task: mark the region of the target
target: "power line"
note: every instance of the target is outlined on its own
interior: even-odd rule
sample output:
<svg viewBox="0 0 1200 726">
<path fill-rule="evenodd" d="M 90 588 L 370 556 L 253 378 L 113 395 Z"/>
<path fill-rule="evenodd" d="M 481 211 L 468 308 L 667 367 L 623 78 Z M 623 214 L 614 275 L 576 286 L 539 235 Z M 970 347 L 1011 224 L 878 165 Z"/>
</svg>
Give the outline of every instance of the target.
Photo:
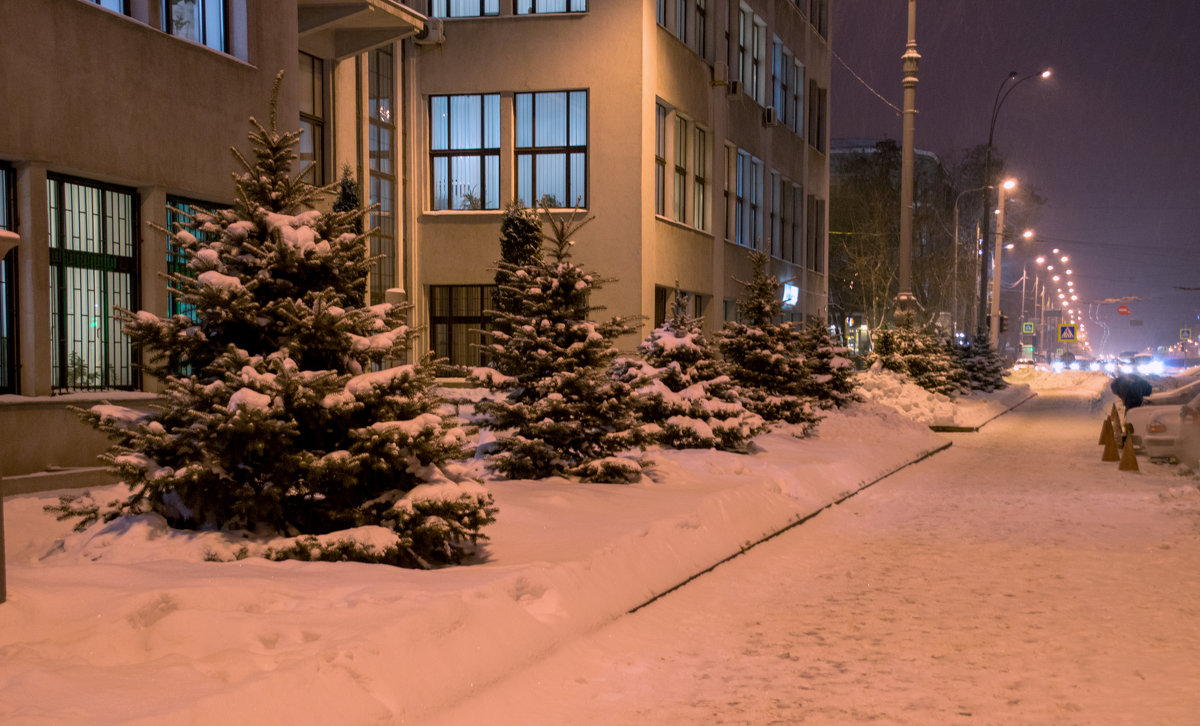
<svg viewBox="0 0 1200 726">
<path fill-rule="evenodd" d="M 872 87 L 841 58 L 836 52 L 831 50 L 833 57 L 857 80 L 868 90 L 895 111 L 898 116 L 904 112 Z"/>
</svg>

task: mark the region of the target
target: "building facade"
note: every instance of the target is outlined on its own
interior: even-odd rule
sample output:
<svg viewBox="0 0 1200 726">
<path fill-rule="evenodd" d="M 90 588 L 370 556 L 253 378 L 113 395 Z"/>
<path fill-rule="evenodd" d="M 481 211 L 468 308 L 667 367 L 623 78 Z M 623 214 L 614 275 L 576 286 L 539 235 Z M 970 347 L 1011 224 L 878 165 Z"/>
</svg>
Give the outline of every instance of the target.
<svg viewBox="0 0 1200 726">
<path fill-rule="evenodd" d="M 0 432 L 9 476 L 51 466 L 89 466 L 102 444 L 71 428 L 70 442 L 52 451 L 20 434 L 36 417 L 50 428 L 75 426 L 60 394 L 100 398 L 113 389 L 154 392 L 156 382 L 143 379 L 113 308 L 187 314 L 163 278 L 183 265 L 163 232 L 193 207 L 218 207 L 232 202 L 230 147 L 246 148 L 247 117 L 265 120 L 276 75 L 283 70 L 277 113 L 280 129 L 302 128 L 301 156 L 311 182 L 331 185 L 347 169 L 371 206 L 372 301 L 408 302 L 421 329 L 414 355 L 432 351 L 459 364 L 479 363 L 478 330 L 486 327 L 502 210 L 512 200 L 568 210 L 576 205 L 594 220 L 579 233 L 576 259 L 612 280 L 595 301 L 613 314 L 645 316 L 647 325 L 663 320 L 674 286 L 693 293 L 710 332 L 737 315 L 733 303 L 751 272 L 748 251 L 761 248 L 786 286 L 788 315 L 825 320 L 827 313 L 829 0 L 62 0 L 0 0 L 0 343 Z"/>
<path fill-rule="evenodd" d="M 421 287 L 413 297 L 433 351 L 463 365 L 480 363 L 477 330 L 484 326 L 495 261 L 499 258 L 498 230 L 502 209 L 513 199 L 529 207 L 544 199 L 564 212 L 577 205 L 594 219 L 580 233 L 573 254 L 581 263 L 612 280 L 596 300 L 611 313 L 643 315 L 647 325 L 662 322 L 675 286 L 692 293 L 709 332 L 736 316 L 734 301 L 751 273 L 748 250 L 761 249 L 771 255 L 773 272 L 787 283 L 787 311 L 794 319 L 825 318 L 827 301 L 828 92 L 831 58 L 827 0 L 432 0 L 426 9 L 437 29 L 415 42 L 409 64 L 413 87 L 413 179 L 422 181 L 410 191 L 416 236 L 413 261 Z"/>
</svg>

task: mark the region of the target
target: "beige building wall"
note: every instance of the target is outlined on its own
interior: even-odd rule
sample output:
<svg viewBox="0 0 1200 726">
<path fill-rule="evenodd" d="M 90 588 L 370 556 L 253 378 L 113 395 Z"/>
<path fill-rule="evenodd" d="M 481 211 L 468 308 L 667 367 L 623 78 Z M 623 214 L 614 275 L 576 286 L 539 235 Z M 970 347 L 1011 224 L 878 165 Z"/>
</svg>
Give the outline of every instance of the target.
<svg viewBox="0 0 1200 726">
<path fill-rule="evenodd" d="M 493 282 L 502 207 L 515 196 L 513 94 L 521 91 L 589 90 L 588 200 L 586 213 L 595 218 L 578 236 L 575 259 L 605 277 L 614 278 L 596 297 L 609 314 L 642 315 L 649 327 L 655 316 L 655 289 L 679 287 L 702 295 L 707 330 L 716 330 L 724 323 L 725 302 L 735 299 L 751 272 L 747 247 L 726 239 L 725 146 L 730 143 L 762 160 L 768 185 L 772 168 L 824 201 L 828 198 L 828 156 L 784 126 L 766 126 L 764 106 L 743 92 L 733 93 L 722 77 L 736 74 L 736 49 L 725 40 L 728 28 L 736 39 L 741 4 L 735 0 L 708 1 L 704 55 L 697 53 L 692 12 L 684 42 L 677 37 L 674 22 L 677 0 L 667 0 L 667 25 L 657 23 L 657 0 L 591 0 L 585 13 L 513 16 L 511 3 L 500 2 L 500 16 L 443 19 L 444 42 L 414 46 L 408 58 L 414 79 L 411 114 L 414 240 L 420 293 L 414 296 L 418 321 L 429 322 L 429 285 L 484 285 Z M 431 191 L 429 97 L 438 94 L 501 93 L 500 210 L 432 211 Z M 791 0 L 747 0 L 748 7 L 767 25 L 765 82 L 769 93 L 771 40 L 777 35 L 804 64 L 808 78 L 828 90 L 830 47 L 806 16 Z M 674 220 L 673 154 L 676 113 L 707 134 L 707 207 L 702 228 L 695 227 L 690 199 L 684 223 Z M 794 317 L 825 318 L 827 297 L 825 235 L 827 222 L 820 228 L 822 261 L 809 267 L 774 258 L 771 271 L 803 290 Z M 665 214 L 655 214 L 656 104 L 670 108 Z M 695 154 L 691 139 L 686 154 Z"/>
</svg>

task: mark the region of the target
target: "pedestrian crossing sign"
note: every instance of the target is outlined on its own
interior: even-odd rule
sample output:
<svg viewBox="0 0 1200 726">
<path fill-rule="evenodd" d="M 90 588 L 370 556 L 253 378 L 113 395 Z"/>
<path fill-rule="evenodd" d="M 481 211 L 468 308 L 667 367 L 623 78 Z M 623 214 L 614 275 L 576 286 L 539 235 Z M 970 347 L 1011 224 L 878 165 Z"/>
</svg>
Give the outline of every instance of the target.
<svg viewBox="0 0 1200 726">
<path fill-rule="evenodd" d="M 1192 332 L 1191 328 L 1182 328 L 1180 331 L 1180 340 L 1189 340 L 1192 336 Z"/>
<path fill-rule="evenodd" d="M 1058 342 L 1075 342 L 1077 339 L 1075 324 L 1060 324 L 1059 327 Z"/>
<path fill-rule="evenodd" d="M 1022 322 L 1022 334 L 1035 334 L 1035 324 L 1032 322 Z"/>
</svg>

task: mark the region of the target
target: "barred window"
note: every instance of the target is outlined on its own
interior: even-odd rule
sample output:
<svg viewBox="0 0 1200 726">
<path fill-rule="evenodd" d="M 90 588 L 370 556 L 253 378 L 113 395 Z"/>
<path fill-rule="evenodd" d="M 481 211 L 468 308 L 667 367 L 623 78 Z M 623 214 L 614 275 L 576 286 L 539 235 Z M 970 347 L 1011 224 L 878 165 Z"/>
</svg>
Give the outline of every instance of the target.
<svg viewBox="0 0 1200 726">
<path fill-rule="evenodd" d="M 543 201 L 550 207 L 587 207 L 588 94 L 587 90 L 515 93 L 516 141 L 516 186 L 518 199 L 527 206 L 534 206 Z"/>
<path fill-rule="evenodd" d="M 499 94 L 435 96 L 430 98 L 431 156 L 433 210 L 499 209 L 500 101 Z"/>
<path fill-rule="evenodd" d="M 138 309 L 138 271 L 137 200 L 134 190 L 94 182 L 51 175 L 47 181 L 50 219 L 51 335 L 52 391 L 57 392 L 111 388 L 134 389 L 138 383 L 133 366 L 134 350 L 113 308 Z"/>
<path fill-rule="evenodd" d="M 451 365 L 474 366 L 486 365 L 486 358 L 480 346 L 485 342 L 482 332 L 490 329 L 491 316 L 487 313 L 492 307 L 492 297 L 495 285 L 430 285 L 430 325 L 431 349 L 435 356 L 447 359 Z"/>
</svg>

